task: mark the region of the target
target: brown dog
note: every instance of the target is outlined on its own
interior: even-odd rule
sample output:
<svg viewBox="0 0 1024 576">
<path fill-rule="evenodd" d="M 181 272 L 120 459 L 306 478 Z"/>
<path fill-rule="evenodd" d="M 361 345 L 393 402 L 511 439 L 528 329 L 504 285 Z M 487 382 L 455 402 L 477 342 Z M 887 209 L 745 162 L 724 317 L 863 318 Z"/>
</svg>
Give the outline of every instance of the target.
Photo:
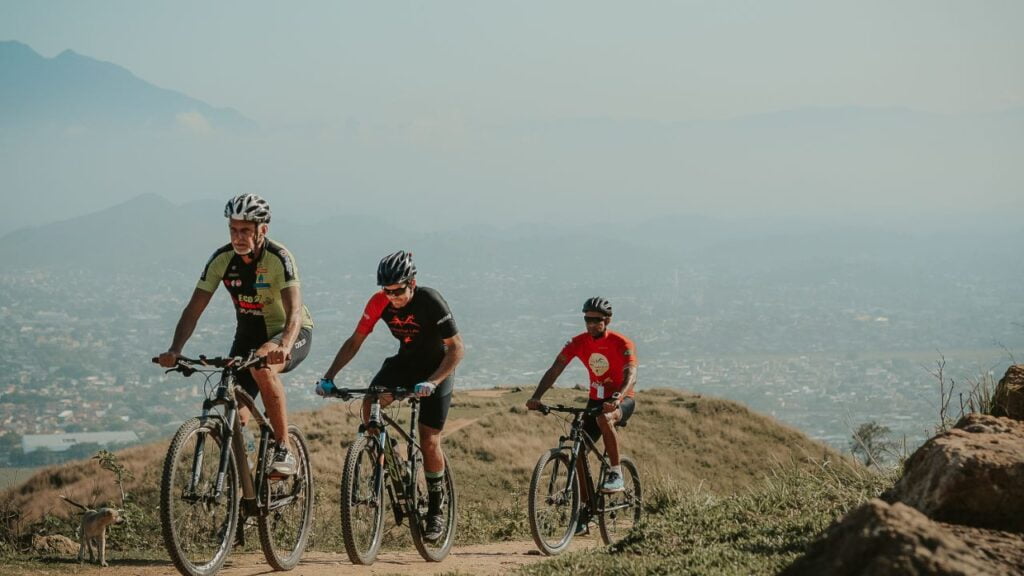
<svg viewBox="0 0 1024 576">
<path fill-rule="evenodd" d="M 120 509 L 105 507 L 97 509 L 90 509 L 69 499 L 64 496 L 60 496 L 66 501 L 84 510 L 79 530 L 80 548 L 78 555 L 79 562 L 83 562 L 86 549 L 88 549 L 90 562 L 95 561 L 93 550 L 95 545 L 100 566 L 108 566 L 105 559 L 106 537 L 106 530 L 109 525 L 123 523 L 124 519 Z"/>
</svg>

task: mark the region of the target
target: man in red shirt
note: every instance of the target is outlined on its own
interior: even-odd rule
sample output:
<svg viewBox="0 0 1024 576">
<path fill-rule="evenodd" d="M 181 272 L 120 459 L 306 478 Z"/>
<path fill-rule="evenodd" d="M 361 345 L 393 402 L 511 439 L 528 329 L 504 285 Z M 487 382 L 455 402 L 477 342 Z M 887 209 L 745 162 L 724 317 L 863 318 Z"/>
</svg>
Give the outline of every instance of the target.
<svg viewBox="0 0 1024 576">
<path fill-rule="evenodd" d="M 534 394 L 526 403 L 527 409 L 534 410 L 541 408 L 540 399 L 553 384 L 573 358 L 579 358 L 587 368 L 590 380 L 590 392 L 588 408 L 603 406 L 603 413 L 598 417 L 588 417 L 585 423 L 585 429 L 592 438 L 603 437 L 611 468 L 600 489 L 607 494 L 624 490 L 615 426 L 617 422 L 626 422 L 633 413 L 637 363 L 636 348 L 632 341 L 624 335 L 608 329 L 613 310 L 608 300 L 595 296 L 585 302 L 583 308 L 586 331 L 568 342 L 541 379 Z M 585 528 L 585 522 L 580 522 L 580 526 Z"/>
</svg>

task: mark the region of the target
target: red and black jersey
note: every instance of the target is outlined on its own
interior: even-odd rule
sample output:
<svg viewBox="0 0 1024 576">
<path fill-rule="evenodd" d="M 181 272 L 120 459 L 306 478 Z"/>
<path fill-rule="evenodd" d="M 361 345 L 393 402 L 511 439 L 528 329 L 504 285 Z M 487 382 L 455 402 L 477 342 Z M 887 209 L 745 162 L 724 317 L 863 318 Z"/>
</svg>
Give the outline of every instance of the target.
<svg viewBox="0 0 1024 576">
<path fill-rule="evenodd" d="M 357 326 L 356 331 L 364 335 L 370 334 L 378 320 L 382 320 L 400 344 L 397 359 L 403 363 L 423 370 L 428 373 L 436 370 L 444 356 L 445 351 L 443 340 L 456 336 L 458 330 L 448 304 L 436 290 L 422 286 L 416 286 L 414 294 L 407 304 L 401 308 L 394 308 L 383 292 L 377 292 L 371 297 Z"/>
</svg>

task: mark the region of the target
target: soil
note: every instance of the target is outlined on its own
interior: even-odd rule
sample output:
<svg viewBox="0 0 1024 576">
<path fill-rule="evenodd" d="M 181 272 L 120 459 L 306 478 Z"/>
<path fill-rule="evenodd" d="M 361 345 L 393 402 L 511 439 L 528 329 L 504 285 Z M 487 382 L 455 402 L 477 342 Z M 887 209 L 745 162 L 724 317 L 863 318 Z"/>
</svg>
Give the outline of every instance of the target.
<svg viewBox="0 0 1024 576">
<path fill-rule="evenodd" d="M 424 576 L 458 572 L 477 576 L 506 574 L 518 566 L 546 559 L 531 541 L 518 541 L 455 547 L 447 558 L 439 563 L 429 563 L 423 560 L 415 550 L 381 552 L 373 566 L 353 566 L 345 553 L 312 552 L 305 554 L 297 567 L 286 574 L 290 576 L 336 576 L 340 574 L 356 576 L 383 575 L 403 575 Z M 109 567 L 102 568 L 94 564 L 79 564 L 73 559 L 60 559 L 42 566 L 7 566 L 4 573 L 12 576 L 54 576 L 70 574 L 105 576 L 172 576 L 178 573 L 169 561 L 146 561 L 108 557 Z M 217 576 L 254 576 L 274 573 L 260 553 L 249 553 L 230 556 Z M 600 545 L 600 538 L 594 535 L 575 539 L 569 549 L 578 550 Z M 5 572 L 9 567 L 13 572 Z"/>
</svg>

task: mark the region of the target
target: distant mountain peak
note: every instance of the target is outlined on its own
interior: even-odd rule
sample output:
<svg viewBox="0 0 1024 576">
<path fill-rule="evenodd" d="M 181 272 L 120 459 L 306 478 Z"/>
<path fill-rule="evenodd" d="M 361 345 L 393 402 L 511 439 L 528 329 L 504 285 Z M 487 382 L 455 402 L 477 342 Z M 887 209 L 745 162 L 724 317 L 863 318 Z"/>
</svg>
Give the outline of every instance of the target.
<svg viewBox="0 0 1024 576">
<path fill-rule="evenodd" d="M 16 41 L 0 42 L 0 81 L 5 87 L 0 93 L 0 126 L 34 131 L 40 129 L 62 131 L 70 127 L 77 129 L 168 131 L 219 131 L 246 133 L 256 129 L 256 123 L 233 109 L 216 107 L 176 91 L 158 87 L 143 80 L 127 69 L 114 63 L 100 60 L 66 49 L 53 58 L 44 58 L 27 45 Z M 200 115 L 202 122 L 182 122 L 183 115 Z"/>
</svg>

